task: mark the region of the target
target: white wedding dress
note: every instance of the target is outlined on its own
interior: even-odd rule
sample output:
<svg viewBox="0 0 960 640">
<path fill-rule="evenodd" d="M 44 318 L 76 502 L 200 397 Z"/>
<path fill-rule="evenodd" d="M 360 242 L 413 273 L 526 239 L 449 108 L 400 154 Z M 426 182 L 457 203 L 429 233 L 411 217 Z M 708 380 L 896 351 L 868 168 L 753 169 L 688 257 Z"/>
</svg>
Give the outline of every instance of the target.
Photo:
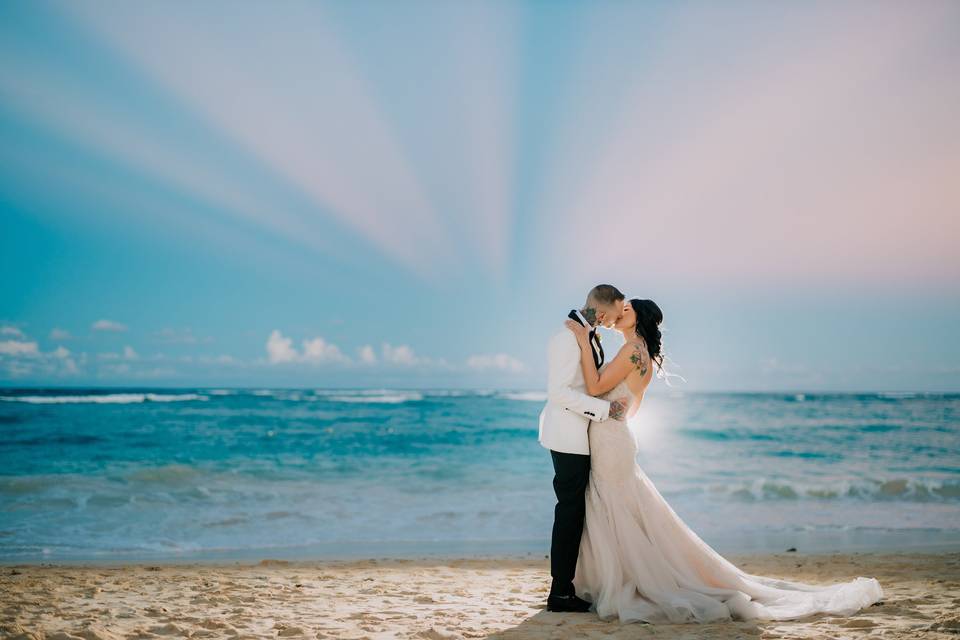
<svg viewBox="0 0 960 640">
<path fill-rule="evenodd" d="M 881 599 L 883 592 L 876 579 L 861 577 L 846 583 L 818 586 L 749 574 L 736 567 L 703 542 L 675 513 L 636 462 L 637 445 L 629 426 L 623 421 L 609 420 L 589 425 L 591 468 L 587 490 L 585 522 L 574 582 L 577 595 L 591 602 L 599 618 L 659 623 L 707 622 L 733 619 L 788 620 L 822 612 L 834 615 L 849 615 Z M 624 381 L 604 396 L 609 399 L 632 395 Z"/>
</svg>

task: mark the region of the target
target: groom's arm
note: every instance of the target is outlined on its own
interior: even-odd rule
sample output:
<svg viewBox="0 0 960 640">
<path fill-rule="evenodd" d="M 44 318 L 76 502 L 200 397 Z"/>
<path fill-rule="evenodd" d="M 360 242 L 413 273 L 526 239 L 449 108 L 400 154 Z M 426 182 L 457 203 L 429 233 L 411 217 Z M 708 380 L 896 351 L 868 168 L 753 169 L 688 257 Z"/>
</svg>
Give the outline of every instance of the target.
<svg viewBox="0 0 960 640">
<path fill-rule="evenodd" d="M 580 348 L 572 332 L 566 330 L 551 339 L 548 351 L 548 397 L 550 401 L 577 413 L 591 420 L 599 422 L 609 418 L 610 402 L 587 394 L 572 388 L 572 384 L 580 367 Z"/>
</svg>

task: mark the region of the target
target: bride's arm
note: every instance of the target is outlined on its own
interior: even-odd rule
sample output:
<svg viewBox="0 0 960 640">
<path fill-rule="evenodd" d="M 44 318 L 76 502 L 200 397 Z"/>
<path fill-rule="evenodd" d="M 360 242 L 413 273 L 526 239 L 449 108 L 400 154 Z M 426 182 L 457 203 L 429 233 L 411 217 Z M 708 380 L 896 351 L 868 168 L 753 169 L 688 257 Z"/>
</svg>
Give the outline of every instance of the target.
<svg viewBox="0 0 960 640">
<path fill-rule="evenodd" d="M 600 374 L 593 359 L 593 352 L 592 347 L 589 343 L 589 330 L 569 319 L 565 324 L 575 333 L 581 352 L 581 366 L 587 391 L 591 396 L 599 396 L 617 386 L 635 367 L 631 357 L 633 350 L 629 345 L 625 345 L 610 364 Z"/>
</svg>

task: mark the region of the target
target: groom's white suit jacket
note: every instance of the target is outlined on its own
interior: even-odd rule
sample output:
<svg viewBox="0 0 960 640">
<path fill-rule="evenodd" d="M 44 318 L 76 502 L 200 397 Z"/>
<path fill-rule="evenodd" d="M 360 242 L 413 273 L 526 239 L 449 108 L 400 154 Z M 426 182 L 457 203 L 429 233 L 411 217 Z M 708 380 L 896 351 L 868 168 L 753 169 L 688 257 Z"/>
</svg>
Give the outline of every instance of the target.
<svg viewBox="0 0 960 640">
<path fill-rule="evenodd" d="M 608 419 L 610 402 L 587 394 L 580 362 L 581 356 L 579 345 L 573 332 L 564 327 L 550 339 L 548 346 L 548 400 L 539 417 L 539 432 L 538 439 L 542 446 L 555 451 L 589 455 L 588 425 L 591 420 L 597 422 Z"/>
</svg>

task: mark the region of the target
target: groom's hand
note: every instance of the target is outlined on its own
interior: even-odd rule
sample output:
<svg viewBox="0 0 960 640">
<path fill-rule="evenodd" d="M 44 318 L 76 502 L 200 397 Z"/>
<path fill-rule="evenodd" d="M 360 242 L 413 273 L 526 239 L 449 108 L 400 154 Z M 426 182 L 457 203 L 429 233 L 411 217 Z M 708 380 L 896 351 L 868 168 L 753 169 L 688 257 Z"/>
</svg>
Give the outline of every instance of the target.
<svg viewBox="0 0 960 640">
<path fill-rule="evenodd" d="M 569 319 L 565 321 L 565 325 L 574 333 L 579 344 L 584 344 L 589 342 L 589 336 L 590 328 L 572 320 Z"/>
<path fill-rule="evenodd" d="M 627 397 L 621 397 L 611 402 L 609 409 L 609 418 L 620 421 L 625 420 L 625 415 L 629 400 Z"/>
</svg>

